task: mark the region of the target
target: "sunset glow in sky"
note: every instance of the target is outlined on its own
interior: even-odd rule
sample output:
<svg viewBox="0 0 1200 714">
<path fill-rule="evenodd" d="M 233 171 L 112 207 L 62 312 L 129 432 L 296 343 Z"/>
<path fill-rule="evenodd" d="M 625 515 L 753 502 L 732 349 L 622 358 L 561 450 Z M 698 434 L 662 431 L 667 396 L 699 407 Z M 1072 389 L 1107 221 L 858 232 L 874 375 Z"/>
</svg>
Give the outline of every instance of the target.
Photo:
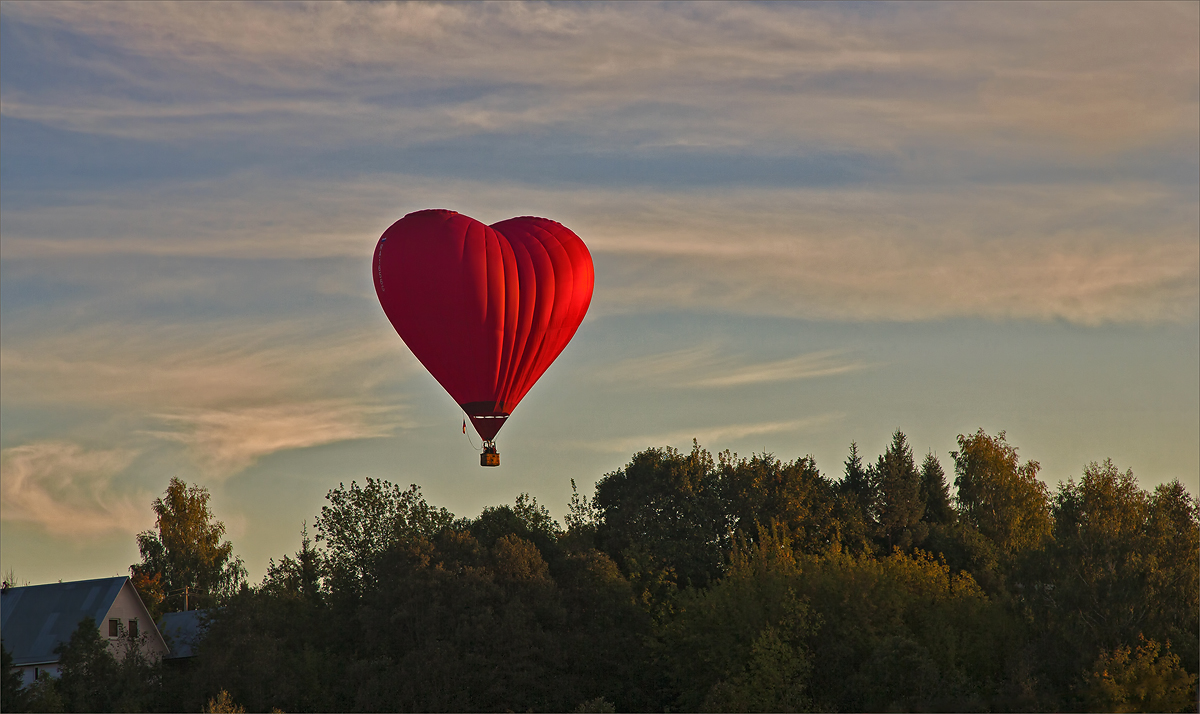
<svg viewBox="0 0 1200 714">
<path fill-rule="evenodd" d="M 583 491 L 650 445 L 773 454 L 786 461 L 811 453 L 825 474 L 838 479 L 851 440 L 872 460 L 899 427 L 921 457 L 932 449 L 950 474 L 956 434 L 1004 431 L 1051 487 L 1108 457 L 1147 487 L 1176 478 L 1200 492 L 1200 5 L 1193 3 L 647 4 L 3 3 L 0 12 L 0 567 L 34 583 L 125 574 L 138 556 L 133 534 L 154 525 L 149 505 L 173 475 L 211 489 L 214 509 L 257 583 L 270 559 L 294 552 L 329 488 L 370 476 L 420 486 L 429 500 L 467 517 L 528 491 L 561 519 L 574 478 Z M 572 343 L 522 402 L 497 439 L 504 465 L 484 470 L 461 431 L 462 413 L 399 340 L 377 303 L 369 272 L 374 244 L 392 221 L 421 208 L 450 208 L 488 223 L 524 214 L 560 220 L 587 242 L 597 268 L 593 305 Z"/>
</svg>

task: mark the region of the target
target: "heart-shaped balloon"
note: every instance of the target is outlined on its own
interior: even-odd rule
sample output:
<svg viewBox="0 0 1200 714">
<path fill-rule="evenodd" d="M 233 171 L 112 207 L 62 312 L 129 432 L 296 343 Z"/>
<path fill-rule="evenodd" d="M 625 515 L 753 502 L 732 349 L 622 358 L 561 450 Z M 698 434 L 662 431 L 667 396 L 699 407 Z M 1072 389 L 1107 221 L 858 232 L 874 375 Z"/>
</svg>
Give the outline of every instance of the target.
<svg viewBox="0 0 1200 714">
<path fill-rule="evenodd" d="M 425 210 L 406 215 L 382 233 L 374 255 L 373 272 L 378 298 L 393 327 L 419 360 L 464 410 L 482 439 L 491 441 L 519 402 L 570 341 L 588 309 L 595 281 L 591 256 L 582 240 L 565 226 L 545 218 L 517 217 L 488 226 L 453 210 Z"/>
</svg>

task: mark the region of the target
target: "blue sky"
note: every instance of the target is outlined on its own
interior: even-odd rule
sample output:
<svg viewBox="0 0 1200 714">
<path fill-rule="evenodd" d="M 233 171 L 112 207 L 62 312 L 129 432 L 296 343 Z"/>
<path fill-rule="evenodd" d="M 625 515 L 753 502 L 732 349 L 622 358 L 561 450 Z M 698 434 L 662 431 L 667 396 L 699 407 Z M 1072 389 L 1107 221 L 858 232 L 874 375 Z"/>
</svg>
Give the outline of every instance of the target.
<svg viewBox="0 0 1200 714">
<path fill-rule="evenodd" d="M 369 476 L 421 485 L 429 499 L 465 516 L 528 491 L 562 517 L 573 477 L 584 489 L 649 445 L 773 454 L 788 460 L 811 453 L 827 476 L 838 477 L 851 440 L 873 458 L 898 427 L 951 471 L 956 434 L 1004 430 L 1051 486 L 1108 457 L 1149 486 L 1176 478 L 1200 491 L 1200 13 L 1196 4 L 374 4 L 4 3 L 0 10 L 0 566 L 34 582 L 122 574 L 137 557 L 133 534 L 153 525 L 149 503 L 174 475 L 205 486 L 255 580 L 271 558 L 292 552 L 330 487 Z M 591 310 L 573 342 L 522 403 L 498 438 L 504 466 L 483 470 L 460 431 L 461 412 L 394 335 L 375 299 L 368 269 L 375 240 L 399 216 L 427 207 L 448 207 L 487 222 L 539 214 L 569 225 L 592 249 L 598 282 Z"/>
</svg>

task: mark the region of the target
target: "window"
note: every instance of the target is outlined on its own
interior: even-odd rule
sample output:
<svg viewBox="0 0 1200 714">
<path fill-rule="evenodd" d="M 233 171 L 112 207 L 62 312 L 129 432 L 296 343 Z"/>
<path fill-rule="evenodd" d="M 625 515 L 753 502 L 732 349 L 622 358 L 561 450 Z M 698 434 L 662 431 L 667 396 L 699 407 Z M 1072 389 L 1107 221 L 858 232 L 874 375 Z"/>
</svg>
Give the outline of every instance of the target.
<svg viewBox="0 0 1200 714">
<path fill-rule="evenodd" d="M 119 619 L 109 619 L 109 637 L 115 637 L 119 636 L 120 624 L 121 624 Z"/>
<path fill-rule="evenodd" d="M 138 620 L 129 620 L 128 627 L 129 635 L 132 639 L 138 637 Z"/>
</svg>

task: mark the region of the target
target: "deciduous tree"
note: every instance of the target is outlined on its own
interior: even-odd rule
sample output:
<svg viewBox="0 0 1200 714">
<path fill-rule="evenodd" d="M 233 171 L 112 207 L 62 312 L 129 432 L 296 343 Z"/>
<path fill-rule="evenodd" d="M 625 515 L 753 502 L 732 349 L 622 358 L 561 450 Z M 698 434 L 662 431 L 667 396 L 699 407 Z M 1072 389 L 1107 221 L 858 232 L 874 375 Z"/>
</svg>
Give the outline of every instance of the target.
<svg viewBox="0 0 1200 714">
<path fill-rule="evenodd" d="M 376 583 L 375 560 L 395 544 L 417 538 L 429 539 L 454 522 L 454 515 L 444 508 L 429 506 L 415 484 L 405 489 L 386 481 L 368 477 L 363 487 L 352 481 L 348 488 L 343 484 L 327 493 L 327 502 L 315 522 L 318 543 L 323 543 L 330 575 L 337 581 L 336 587 L 343 593 L 360 592 L 371 589 Z"/>
<path fill-rule="evenodd" d="M 957 437 L 959 450 L 951 453 L 955 463 L 957 498 L 960 515 L 996 544 L 1003 554 L 1011 554 L 1041 545 L 1050 534 L 1051 525 L 1048 488 L 1036 477 L 1040 467 L 1036 461 L 1019 462 L 1016 448 L 1008 444 L 1003 431 L 994 437 L 979 429 L 974 435 Z"/>
<path fill-rule="evenodd" d="M 719 576 L 730 539 L 730 526 L 721 493 L 720 474 L 710 453 L 695 444 L 688 455 L 670 448 L 648 449 L 635 455 L 625 467 L 604 477 L 597 483 L 594 502 L 602 516 L 597 535 L 600 548 L 611 555 L 623 568 L 650 591 L 675 586 L 704 586 Z"/>
<path fill-rule="evenodd" d="M 761 526 L 775 524 L 785 529 L 794 547 L 809 552 L 821 552 L 841 539 L 839 496 L 836 486 L 822 475 L 811 457 L 803 457 L 789 463 L 782 463 L 772 456 L 764 454 L 745 459 L 723 455 L 720 466 L 722 486 L 730 527 L 739 532 L 743 538 L 754 540 Z"/>
<path fill-rule="evenodd" d="M 189 609 L 209 606 L 233 593 L 245 581 L 246 573 L 242 560 L 234 555 L 232 543 L 224 539 L 225 525 L 215 520 L 208 504 L 210 496 L 208 490 L 197 485 L 189 486 L 178 478 L 172 478 L 164 495 L 153 502 L 152 507 L 156 515 L 156 530 L 139 533 L 137 540 L 142 562 L 131 566 L 132 580 L 150 606 L 167 611 L 183 610 L 186 602 Z"/>
</svg>

